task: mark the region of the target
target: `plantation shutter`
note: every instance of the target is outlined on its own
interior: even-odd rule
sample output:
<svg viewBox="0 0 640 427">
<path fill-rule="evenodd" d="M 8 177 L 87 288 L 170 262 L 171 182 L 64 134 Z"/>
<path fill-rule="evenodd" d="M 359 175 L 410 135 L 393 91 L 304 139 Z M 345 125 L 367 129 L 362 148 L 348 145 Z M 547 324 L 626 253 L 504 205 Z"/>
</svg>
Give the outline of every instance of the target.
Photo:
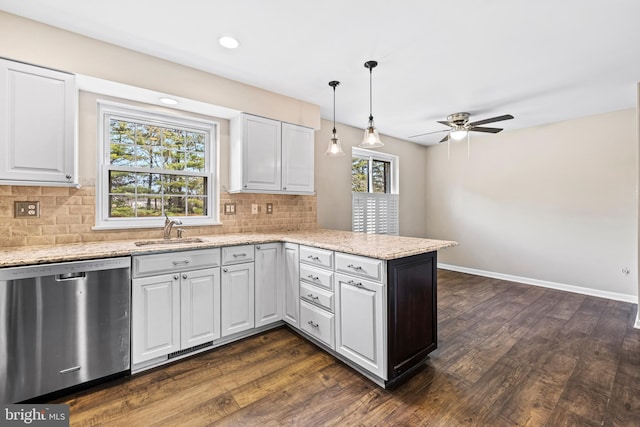
<svg viewBox="0 0 640 427">
<path fill-rule="evenodd" d="M 399 194 L 379 193 L 352 192 L 352 231 L 357 232 L 397 235 L 399 234 Z"/>
</svg>

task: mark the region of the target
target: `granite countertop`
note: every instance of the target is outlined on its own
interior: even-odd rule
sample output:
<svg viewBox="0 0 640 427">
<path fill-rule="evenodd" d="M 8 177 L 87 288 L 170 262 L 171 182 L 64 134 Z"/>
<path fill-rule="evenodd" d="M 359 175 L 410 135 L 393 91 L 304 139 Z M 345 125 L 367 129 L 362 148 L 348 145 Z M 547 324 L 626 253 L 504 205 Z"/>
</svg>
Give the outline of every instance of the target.
<svg viewBox="0 0 640 427">
<path fill-rule="evenodd" d="M 129 240 L 70 244 L 48 247 L 10 248 L 0 250 L 0 267 L 6 267 L 124 256 L 183 250 L 200 249 L 247 244 L 255 244 L 275 242 L 289 242 L 385 260 L 394 259 L 433 251 L 457 245 L 455 241 L 448 241 L 406 237 L 359 233 L 322 229 L 309 231 L 262 233 L 247 233 L 198 236 L 199 242 L 157 244 L 141 246 L 135 244 L 136 240 Z"/>
</svg>

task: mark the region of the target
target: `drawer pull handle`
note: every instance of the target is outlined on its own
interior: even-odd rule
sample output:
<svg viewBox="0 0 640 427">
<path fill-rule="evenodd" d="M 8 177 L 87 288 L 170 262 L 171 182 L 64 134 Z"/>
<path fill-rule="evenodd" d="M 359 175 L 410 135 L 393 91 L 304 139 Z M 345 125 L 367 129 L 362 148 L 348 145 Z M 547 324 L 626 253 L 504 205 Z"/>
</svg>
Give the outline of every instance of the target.
<svg viewBox="0 0 640 427">
<path fill-rule="evenodd" d="M 319 324 L 312 322 L 314 321 L 309 320 L 307 323 L 312 327 L 315 328 L 319 328 Z"/>
<path fill-rule="evenodd" d="M 319 280 L 319 277 L 315 276 L 314 276 L 310 274 L 311 275 L 306 276 L 310 279 L 315 281 Z"/>
<path fill-rule="evenodd" d="M 360 271 L 364 269 L 360 266 L 356 266 L 352 264 L 350 264 L 346 267 L 350 268 L 355 269 L 353 270 Z"/>
<path fill-rule="evenodd" d="M 175 266 L 184 264 L 186 265 L 190 263 L 190 261 L 188 260 L 183 260 L 181 261 L 174 261 L 171 263 Z"/>
<path fill-rule="evenodd" d="M 245 253 L 236 253 L 238 254 L 233 254 L 233 256 L 234 258 L 239 257 L 244 257 L 248 255 Z"/>
<path fill-rule="evenodd" d="M 319 297 L 317 296 L 312 295 L 314 294 L 308 294 L 307 297 L 308 297 L 315 300 L 319 300 Z"/>
<path fill-rule="evenodd" d="M 364 288 L 363 284 L 360 282 L 356 282 L 352 280 L 350 280 L 346 283 L 353 286 L 354 286 L 358 288 Z"/>
<path fill-rule="evenodd" d="M 81 366 L 77 366 L 69 368 L 59 371 L 59 374 L 63 375 L 66 374 L 78 371 L 81 369 Z"/>
<path fill-rule="evenodd" d="M 307 258 L 317 262 L 320 262 L 320 258 L 318 256 L 308 255 L 308 257 Z"/>
</svg>

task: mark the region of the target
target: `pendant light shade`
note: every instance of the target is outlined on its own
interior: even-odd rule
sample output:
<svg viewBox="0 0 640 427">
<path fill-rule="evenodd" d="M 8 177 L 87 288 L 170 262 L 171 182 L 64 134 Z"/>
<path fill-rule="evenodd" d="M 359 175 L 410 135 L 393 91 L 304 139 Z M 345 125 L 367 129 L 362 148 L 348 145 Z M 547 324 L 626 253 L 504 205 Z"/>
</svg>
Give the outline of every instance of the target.
<svg viewBox="0 0 640 427">
<path fill-rule="evenodd" d="M 336 132 L 335 123 L 335 88 L 341 83 L 338 81 L 332 81 L 328 83 L 333 89 L 333 122 L 332 137 L 325 155 L 330 156 L 344 156 L 345 154 L 342 149 L 341 144 Z"/>
<path fill-rule="evenodd" d="M 370 70 L 370 113 L 367 127 L 364 131 L 364 136 L 362 141 L 359 145 L 359 147 L 366 148 L 378 148 L 384 145 L 381 141 L 377 130 L 375 127 L 372 112 L 372 70 L 379 64 L 375 61 L 368 61 L 363 65 Z"/>
</svg>

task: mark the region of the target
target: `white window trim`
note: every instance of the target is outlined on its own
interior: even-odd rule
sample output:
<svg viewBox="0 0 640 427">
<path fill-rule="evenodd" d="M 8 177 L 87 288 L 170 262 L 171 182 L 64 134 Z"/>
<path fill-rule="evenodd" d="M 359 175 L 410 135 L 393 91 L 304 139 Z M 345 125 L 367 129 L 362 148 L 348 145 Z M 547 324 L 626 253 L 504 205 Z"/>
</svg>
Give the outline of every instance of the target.
<svg viewBox="0 0 640 427">
<path fill-rule="evenodd" d="M 390 162 L 391 163 L 390 184 L 390 190 L 389 194 L 399 194 L 399 157 L 394 155 L 374 151 L 356 147 L 352 147 L 352 158 L 355 157 L 364 158 L 371 161 L 372 159 Z M 372 175 L 369 172 L 369 188 L 371 188 Z"/>
<path fill-rule="evenodd" d="M 394 155 L 353 147 L 352 150 L 352 157 L 367 159 L 371 162 L 373 160 L 388 161 L 391 165 L 389 189 L 389 193 L 359 192 L 352 192 L 352 231 L 358 232 L 388 234 L 395 235 L 399 235 L 399 157 Z M 368 188 L 372 188 L 372 175 L 369 167 L 369 183 Z M 383 215 L 386 219 L 385 223 L 381 225 L 379 215 Z M 356 213 L 356 209 L 363 209 L 358 216 Z M 375 215 L 375 220 L 371 220 L 371 215 Z M 395 216 L 395 221 L 390 221 L 390 218 Z M 360 230 L 361 226 L 367 230 Z"/>
<path fill-rule="evenodd" d="M 96 193 L 96 218 L 93 230 L 122 229 L 135 228 L 155 228 L 164 226 L 165 217 L 141 218 L 108 218 L 108 166 L 110 161 L 109 154 L 107 150 L 109 137 L 105 121 L 106 116 L 117 116 L 122 115 L 128 118 L 183 126 L 204 131 L 210 133 L 210 140 L 205 153 L 209 166 L 209 172 L 202 174 L 207 177 L 207 209 L 208 215 L 203 217 L 176 217 L 181 221 L 183 226 L 221 225 L 219 218 L 219 155 L 220 127 L 218 122 L 214 121 L 176 115 L 175 116 L 149 109 L 140 108 L 129 105 L 102 100 L 98 100 L 98 130 Z"/>
</svg>

